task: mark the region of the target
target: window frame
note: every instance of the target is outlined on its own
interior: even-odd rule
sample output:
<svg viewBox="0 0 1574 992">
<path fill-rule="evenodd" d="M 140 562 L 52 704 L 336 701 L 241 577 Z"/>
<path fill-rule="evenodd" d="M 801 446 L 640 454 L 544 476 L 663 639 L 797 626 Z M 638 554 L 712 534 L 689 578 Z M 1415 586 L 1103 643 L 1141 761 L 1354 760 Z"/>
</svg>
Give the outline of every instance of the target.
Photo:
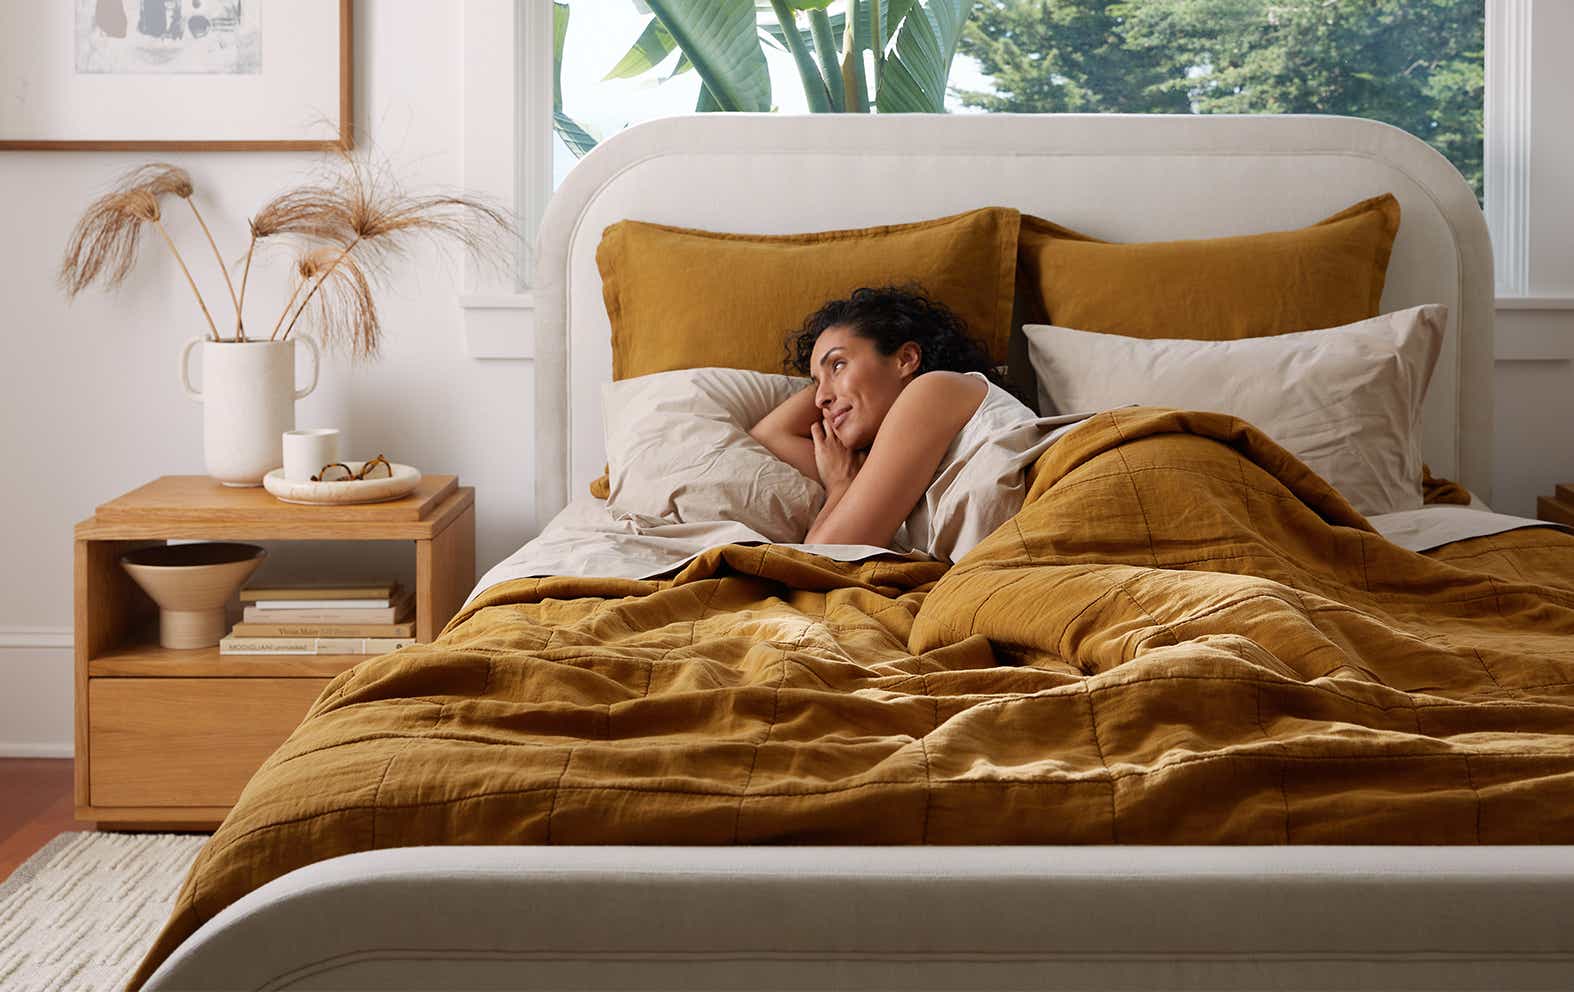
<svg viewBox="0 0 1574 992">
<path fill-rule="evenodd" d="M 1484 209 L 1493 246 L 1496 293 L 1500 297 L 1526 297 L 1529 283 L 1529 187 L 1530 183 L 1532 59 L 1531 48 L 1532 0 L 1486 0 L 1484 71 Z"/>
<path fill-rule="evenodd" d="M 468 263 L 460 304 L 463 309 L 467 347 L 471 357 L 529 359 L 534 349 L 531 278 L 535 237 L 552 192 L 553 8 L 551 0 L 468 0 L 464 5 L 464 175 L 467 188 L 497 197 L 517 211 L 520 233 L 507 274 L 481 272 Z M 1485 0 L 1484 105 L 1484 210 L 1492 237 L 1497 296 L 1509 301 L 1526 297 L 1529 273 L 1529 218 L 1532 0 Z"/>
</svg>

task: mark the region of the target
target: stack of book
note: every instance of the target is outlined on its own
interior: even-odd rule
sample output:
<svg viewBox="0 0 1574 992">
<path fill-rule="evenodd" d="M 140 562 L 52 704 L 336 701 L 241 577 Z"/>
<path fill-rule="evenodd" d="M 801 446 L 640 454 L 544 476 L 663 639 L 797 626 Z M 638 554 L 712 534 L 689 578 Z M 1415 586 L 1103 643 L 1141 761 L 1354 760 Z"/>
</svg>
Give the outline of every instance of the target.
<svg viewBox="0 0 1574 992">
<path fill-rule="evenodd" d="M 242 589 L 240 597 L 244 605 L 243 618 L 220 643 L 220 654 L 383 654 L 414 643 L 414 595 L 394 581 L 353 585 L 261 586 Z"/>
</svg>

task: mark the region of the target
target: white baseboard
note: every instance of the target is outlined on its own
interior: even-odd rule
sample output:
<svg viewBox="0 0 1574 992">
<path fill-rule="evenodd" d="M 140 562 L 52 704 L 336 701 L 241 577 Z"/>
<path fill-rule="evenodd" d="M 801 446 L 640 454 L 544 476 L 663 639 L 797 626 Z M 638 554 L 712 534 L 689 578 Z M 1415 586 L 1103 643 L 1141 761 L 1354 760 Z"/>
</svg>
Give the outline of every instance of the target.
<svg viewBox="0 0 1574 992">
<path fill-rule="evenodd" d="M 13 738 L 0 740 L 0 757 L 67 758 L 73 757 L 71 679 L 73 632 L 71 626 L 36 626 L 0 625 L 0 727 Z"/>
<path fill-rule="evenodd" d="M 43 627 L 0 625 L 0 649 L 11 648 L 57 648 L 70 649 L 73 644 L 73 631 L 71 627 Z"/>
<path fill-rule="evenodd" d="M 74 745 L 70 742 L 44 742 L 22 741 L 16 742 L 0 741 L 0 758 L 74 758 Z"/>
</svg>

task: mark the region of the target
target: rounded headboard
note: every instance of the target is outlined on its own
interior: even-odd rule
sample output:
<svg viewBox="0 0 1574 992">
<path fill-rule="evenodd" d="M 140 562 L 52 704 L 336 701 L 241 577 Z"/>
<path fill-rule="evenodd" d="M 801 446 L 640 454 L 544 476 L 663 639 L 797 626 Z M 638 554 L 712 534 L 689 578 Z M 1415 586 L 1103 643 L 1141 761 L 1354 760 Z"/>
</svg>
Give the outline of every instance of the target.
<svg viewBox="0 0 1574 992">
<path fill-rule="evenodd" d="M 1146 241 L 1248 234 L 1306 226 L 1367 197 L 1392 191 L 1403 209 L 1381 305 L 1384 312 L 1435 302 L 1449 306 L 1449 329 L 1423 412 L 1424 454 L 1434 474 L 1457 480 L 1489 501 L 1492 455 L 1493 272 L 1488 230 L 1473 191 L 1448 161 L 1424 142 L 1393 126 L 1358 118 L 1306 115 L 786 115 L 717 113 L 661 119 L 627 129 L 597 146 L 571 171 L 548 205 L 536 247 L 536 521 L 542 525 L 603 470 L 600 386 L 611 378 L 610 329 L 594 254 L 605 226 L 626 218 L 719 231 L 789 233 L 917 221 L 989 205 L 1010 206 L 1111 241 Z"/>
</svg>

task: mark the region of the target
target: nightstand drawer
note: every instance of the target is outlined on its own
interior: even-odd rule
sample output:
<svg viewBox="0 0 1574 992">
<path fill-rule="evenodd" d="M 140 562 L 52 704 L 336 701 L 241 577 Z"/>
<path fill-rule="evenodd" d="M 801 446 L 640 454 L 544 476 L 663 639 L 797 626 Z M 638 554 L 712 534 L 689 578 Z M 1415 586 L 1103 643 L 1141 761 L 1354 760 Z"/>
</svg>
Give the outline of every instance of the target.
<svg viewBox="0 0 1574 992">
<path fill-rule="evenodd" d="M 92 678 L 88 689 L 92 727 L 90 751 L 90 801 L 93 806 L 228 806 L 234 803 L 246 782 L 264 760 L 298 724 L 330 679 L 300 678 Z"/>
</svg>

